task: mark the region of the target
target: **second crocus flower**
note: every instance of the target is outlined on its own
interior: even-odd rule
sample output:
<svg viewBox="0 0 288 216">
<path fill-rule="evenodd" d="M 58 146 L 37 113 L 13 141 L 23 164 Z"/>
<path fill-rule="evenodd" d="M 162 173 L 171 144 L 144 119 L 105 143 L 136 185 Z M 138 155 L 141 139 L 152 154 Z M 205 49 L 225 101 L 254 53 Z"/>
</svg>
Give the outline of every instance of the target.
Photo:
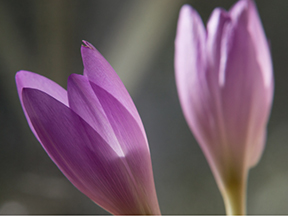
<svg viewBox="0 0 288 216">
<path fill-rule="evenodd" d="M 184 114 L 190 128 L 200 145 L 208 161 L 224 200 L 227 214 L 245 214 L 245 204 L 246 182 L 249 169 L 259 161 L 266 141 L 266 128 L 273 97 L 273 79 L 272 64 L 269 46 L 262 27 L 254 2 L 249 0 L 240 0 L 227 12 L 219 8 L 214 10 L 205 29 L 202 21 L 197 12 L 191 7 L 187 5 L 183 6 L 180 13 L 175 44 L 175 68 L 178 93 Z"/>
</svg>

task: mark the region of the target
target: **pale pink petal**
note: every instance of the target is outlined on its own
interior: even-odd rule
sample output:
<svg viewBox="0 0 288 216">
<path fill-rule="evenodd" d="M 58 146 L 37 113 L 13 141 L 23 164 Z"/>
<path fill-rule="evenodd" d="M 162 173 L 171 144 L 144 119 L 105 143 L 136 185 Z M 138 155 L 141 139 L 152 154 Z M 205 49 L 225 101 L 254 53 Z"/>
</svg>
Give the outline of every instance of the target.
<svg viewBox="0 0 288 216">
<path fill-rule="evenodd" d="M 250 149 L 255 149 L 254 146 L 257 145 L 263 136 L 263 130 L 265 130 L 267 119 L 270 109 L 271 95 L 267 97 L 268 90 L 266 86 L 261 64 L 258 60 L 257 50 L 255 48 L 255 41 L 247 27 L 250 21 L 248 1 L 244 0 L 235 5 L 230 12 L 232 20 L 231 24 L 226 26 L 226 31 L 222 43 L 222 56 L 220 68 L 220 86 L 222 93 L 222 99 L 223 119 L 225 123 L 226 138 L 225 142 L 229 143 L 231 157 L 238 158 L 237 162 L 245 161 L 239 166 L 249 166 L 253 163 L 247 161 L 252 160 L 255 162 L 255 155 L 251 155 L 251 159 L 245 159 L 245 154 L 250 154 Z M 264 148 L 259 145 L 259 151 Z M 261 152 L 257 154 L 259 159 Z M 266 143 L 262 141 L 261 143 Z"/>
<path fill-rule="evenodd" d="M 220 8 L 215 8 L 217 9 L 214 9 L 208 21 L 207 26 L 206 54 L 208 59 L 209 71 L 210 76 L 212 81 L 209 82 L 216 82 L 218 86 L 218 84 L 217 80 L 218 80 L 221 55 L 221 44 L 225 27 L 231 20 L 230 15 L 224 10 Z"/>
<path fill-rule="evenodd" d="M 197 125 L 201 122 L 202 114 L 203 104 L 201 100 L 203 94 L 207 94 L 201 91 L 201 87 L 202 83 L 198 83 L 199 77 L 203 77 L 206 68 L 205 63 L 206 63 L 205 54 L 205 45 L 206 35 L 203 23 L 197 12 L 187 5 L 184 5 L 181 9 L 178 22 L 177 33 L 175 41 L 175 70 L 176 82 L 179 96 L 183 111 L 188 123 L 191 128 L 195 129 L 195 135 L 200 138 L 202 131 Z M 190 112 L 194 109 L 194 113 Z M 197 115 L 193 114 L 197 112 Z"/>
<path fill-rule="evenodd" d="M 256 7 L 253 1 L 248 1 L 248 17 L 249 15 L 248 29 L 252 38 L 254 47 L 255 47 L 256 56 L 260 66 L 261 67 L 262 75 L 264 79 L 265 87 L 270 90 L 265 93 L 267 94 L 273 92 L 274 79 L 273 78 L 272 58 L 271 57 L 270 50 L 267 39 L 266 39 L 264 30 L 261 23 Z M 270 94 L 268 103 L 270 104 L 272 99 L 273 95 Z"/>
</svg>

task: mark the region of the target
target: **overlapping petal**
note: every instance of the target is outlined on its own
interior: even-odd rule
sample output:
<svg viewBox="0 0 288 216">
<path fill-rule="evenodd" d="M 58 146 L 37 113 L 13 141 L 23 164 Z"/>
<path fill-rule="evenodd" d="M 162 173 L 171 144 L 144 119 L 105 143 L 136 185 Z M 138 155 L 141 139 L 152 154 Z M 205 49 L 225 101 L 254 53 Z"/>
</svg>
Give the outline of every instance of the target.
<svg viewBox="0 0 288 216">
<path fill-rule="evenodd" d="M 114 133 L 113 130 L 101 105 L 90 84 L 89 79 L 85 76 L 80 75 L 76 74 L 69 75 L 68 81 L 67 88 L 69 103 L 70 108 L 74 111 L 86 121 L 92 127 L 97 131 L 106 142 L 110 144 L 110 145 L 119 155 L 124 156 L 124 154 Z"/>
<path fill-rule="evenodd" d="M 129 111 L 125 108 L 123 104 L 118 101 L 115 97 L 105 90 L 91 82 L 91 85 L 100 102 L 111 125 L 117 138 L 120 145 L 125 156 L 127 163 L 127 169 L 133 180 L 134 184 L 130 183 L 131 187 L 135 187 L 135 190 L 138 190 L 138 195 L 142 198 L 138 200 L 146 201 L 147 208 L 149 211 L 149 206 L 153 206 L 154 214 L 159 214 L 159 210 L 158 203 L 154 187 L 152 168 L 149 149 L 147 147 L 148 145 L 140 127 Z M 144 185 L 147 187 L 142 187 Z"/>
<path fill-rule="evenodd" d="M 112 67 L 94 46 L 86 41 L 83 41 L 84 45 L 82 45 L 81 50 L 82 57 L 84 66 L 84 76 L 87 76 L 91 82 L 93 82 L 97 85 L 104 89 L 120 101 L 138 122 L 139 126 L 145 135 L 145 131 L 142 122 L 135 106 L 130 96 L 118 75 L 117 74 Z M 102 72 L 105 71 L 105 73 Z"/>
<path fill-rule="evenodd" d="M 179 17 L 177 32 L 175 43 L 176 48 L 175 51 L 175 57 L 176 79 L 179 95 L 180 100 L 183 105 L 183 111 L 191 128 L 193 125 L 198 123 L 198 118 L 201 118 L 202 114 L 202 110 L 201 97 L 202 99 L 201 85 L 198 81 L 200 77 L 204 75 L 205 69 L 205 36 L 205 30 L 202 22 L 199 16 L 196 11 L 187 5 L 184 5 L 181 10 Z M 194 115 L 189 111 L 193 108 L 198 115 Z M 193 101 L 199 101 L 199 103 L 190 103 Z"/>
<path fill-rule="evenodd" d="M 233 156 L 238 156 L 252 165 L 252 163 L 247 161 L 245 154 L 249 154 L 251 147 L 256 145 L 258 137 L 261 136 L 266 127 L 267 119 L 270 109 L 270 105 L 267 101 L 268 92 L 265 85 L 265 71 L 262 70 L 261 62 L 258 61 L 258 56 L 255 47 L 255 41 L 253 41 L 253 32 L 249 31 L 248 27 L 250 20 L 248 6 L 244 0 L 241 4 L 231 10 L 232 22 L 227 26 L 225 35 L 222 42 L 222 56 L 223 60 L 220 66 L 220 81 L 222 100 L 223 117 L 225 124 L 226 138 L 228 143 L 232 143 L 228 146 L 233 146 Z M 272 70 L 269 72 L 272 74 Z M 248 164 L 244 164 L 246 167 Z"/>
<path fill-rule="evenodd" d="M 32 72 L 22 70 L 22 71 L 17 72 L 16 76 L 15 77 L 16 84 L 19 97 L 23 110 L 29 125 L 32 131 L 38 140 L 39 140 L 37 133 L 36 133 L 28 115 L 25 106 L 23 106 L 22 92 L 23 88 L 32 88 L 41 90 L 45 92 L 50 95 L 64 104 L 68 106 L 68 101 L 67 94 L 66 90 L 56 83 L 49 79 L 38 74 L 36 74 Z"/>
</svg>

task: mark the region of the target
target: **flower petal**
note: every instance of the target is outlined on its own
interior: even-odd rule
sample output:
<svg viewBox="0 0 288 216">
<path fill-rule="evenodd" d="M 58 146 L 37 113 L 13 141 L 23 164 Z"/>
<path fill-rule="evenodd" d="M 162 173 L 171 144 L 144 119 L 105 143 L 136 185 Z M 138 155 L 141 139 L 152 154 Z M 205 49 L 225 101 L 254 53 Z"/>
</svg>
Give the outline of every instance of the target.
<svg viewBox="0 0 288 216">
<path fill-rule="evenodd" d="M 254 2 L 252 1 L 248 1 L 248 14 L 249 18 L 248 29 L 252 38 L 258 62 L 261 69 L 264 80 L 265 86 L 268 88 L 272 88 L 272 89 L 269 89 L 269 92 L 273 92 L 273 84 L 274 86 L 273 75 L 272 60 L 269 47 L 268 42 L 265 36 L 265 33 L 263 28 Z M 271 102 L 273 95 L 269 94 L 270 99 L 269 103 L 272 103 Z"/>
<path fill-rule="evenodd" d="M 212 80 L 216 81 L 218 80 L 219 72 L 219 68 L 221 56 L 221 43 L 223 35 L 223 31 L 225 27 L 226 24 L 231 21 L 231 19 L 228 13 L 224 10 L 220 8 L 215 8 L 217 9 L 214 9 L 208 21 L 207 26 L 207 42 L 206 40 L 207 45 L 206 50 L 207 48 L 206 54 L 207 52 L 209 66 L 210 66 L 209 70 L 211 75 L 210 74 Z M 218 81 L 217 84 L 218 86 Z"/>
<path fill-rule="evenodd" d="M 214 166 L 215 150 L 220 149 L 221 142 L 217 142 L 221 134 L 216 132 L 219 131 L 217 115 L 217 99 L 214 98 L 215 89 L 218 89 L 218 83 L 212 80 L 212 78 L 218 75 L 209 70 L 207 65 L 206 44 L 206 33 L 201 19 L 196 11 L 191 7 L 185 4 L 181 9 L 178 22 L 177 33 L 175 41 L 175 70 L 177 89 L 184 115 L 190 128 L 193 132 L 207 158 L 211 163 Z M 210 77 L 211 82 L 210 84 L 206 77 Z M 212 84 L 214 85 L 214 90 L 210 85 Z"/>
<path fill-rule="evenodd" d="M 74 111 L 80 116 L 92 127 L 98 132 L 101 136 L 115 151 L 120 156 L 124 156 L 124 155 L 116 137 L 104 111 L 100 103 L 93 90 L 87 77 L 81 75 L 71 74 L 68 79 L 67 90 L 70 108 Z"/>
<path fill-rule="evenodd" d="M 224 36 L 222 42 L 220 73 L 220 78 L 219 82 L 222 94 L 223 121 L 225 122 L 226 140 L 231 151 L 231 158 L 240 158 L 234 161 L 242 162 L 246 154 L 251 155 L 249 153 L 263 136 L 263 131 L 266 126 L 268 116 L 270 109 L 269 101 L 272 99 L 267 100 L 267 90 L 261 64 L 258 60 L 257 51 L 255 48 L 255 41 L 247 27 L 250 19 L 248 5 L 248 1 L 241 1 L 235 5 L 230 12 L 232 20 L 226 27 Z M 246 158 L 248 164 L 250 159 Z M 246 165 L 242 163 L 241 166 Z"/>
<path fill-rule="evenodd" d="M 258 109 L 263 111 L 264 115 L 268 116 L 270 112 L 273 98 L 274 86 L 273 72 L 271 52 L 270 51 L 267 39 L 266 39 L 264 30 L 261 23 L 254 1 L 248 1 L 248 14 L 249 18 L 248 29 L 252 38 L 255 49 L 257 61 L 261 69 L 264 82 L 265 89 L 258 94 L 261 94 L 264 102 L 267 104 L 260 103 Z M 249 162 L 250 166 L 256 165 L 260 158 L 262 154 L 265 145 L 266 137 L 266 129 L 265 129 L 268 119 L 264 117 L 258 113 L 258 124 L 260 128 L 263 127 L 258 136 L 258 142 L 256 141 L 255 147 L 251 151 Z"/>
<path fill-rule="evenodd" d="M 198 121 L 202 116 L 202 106 L 201 99 L 204 93 L 201 90 L 202 83 L 198 83 L 199 77 L 202 78 L 205 73 L 206 66 L 205 51 L 205 43 L 206 33 L 201 19 L 196 11 L 188 5 L 184 5 L 181 9 L 178 22 L 177 33 L 175 41 L 175 74 L 178 93 L 184 114 L 190 127 L 194 130 L 196 137 L 200 139 L 203 130 L 195 126 L 202 121 Z M 191 109 L 196 112 L 192 114 Z"/>
<path fill-rule="evenodd" d="M 127 166 L 129 170 L 135 181 L 134 182 L 135 188 L 138 192 L 140 197 L 146 197 L 141 200 L 149 200 L 147 206 L 153 206 L 153 214 L 160 214 L 154 183 L 149 149 L 148 144 L 139 126 L 136 121 L 131 114 L 117 99 L 104 89 L 92 82 L 91 81 L 91 85 L 105 112 L 108 119 L 121 146 L 126 158 L 127 162 Z M 140 182 L 140 185 L 145 185 L 145 187 L 136 187 Z"/>
<path fill-rule="evenodd" d="M 146 208 L 145 203 L 139 200 L 139 195 L 137 190 L 130 185 L 135 185 L 135 179 L 131 178 L 131 174 L 129 169 L 127 169 L 127 161 L 123 158 L 119 157 L 115 152 L 102 138 L 96 131 L 72 110 L 44 92 L 34 89 L 24 88 L 22 92 L 24 106 L 44 148 L 53 161 L 71 182 L 82 192 L 95 202 L 105 209 L 113 214 L 138 214 L 145 213 Z M 144 170 L 139 169 L 138 173 Z M 137 184 L 141 184 L 141 180 Z M 144 185 L 139 185 L 140 188 Z"/>
<path fill-rule="evenodd" d="M 68 106 L 68 102 L 66 90 L 56 83 L 49 79 L 45 77 L 35 73 L 27 71 L 21 71 L 17 72 L 15 77 L 17 89 L 21 104 L 25 115 L 29 125 L 32 131 L 38 140 L 39 140 L 38 136 L 28 116 L 27 117 L 27 112 L 24 105 L 23 107 L 23 105 L 22 92 L 23 88 L 29 88 L 38 89 L 50 95 L 59 101 L 67 106 Z"/>
<path fill-rule="evenodd" d="M 266 140 L 266 136 L 267 136 L 266 132 L 266 128 L 263 128 L 255 138 L 254 145 L 253 146 L 252 144 L 248 152 L 247 163 L 248 167 L 252 167 L 256 165 L 259 161 L 261 157 L 265 146 Z"/>
<path fill-rule="evenodd" d="M 143 134 L 137 122 L 123 104 L 120 102 L 112 95 L 104 89 L 92 82 L 90 84 L 102 107 L 106 115 L 108 120 L 110 123 L 125 155 L 130 151 L 138 150 L 150 153 L 149 152 L 149 147 L 144 135 Z"/>
<path fill-rule="evenodd" d="M 84 75 L 88 77 L 90 81 L 94 82 L 97 85 L 104 89 L 120 101 L 123 105 L 131 114 L 134 117 L 142 131 L 143 134 L 146 134 L 141 120 L 137 110 L 130 96 L 122 82 L 119 77 L 111 66 L 106 60 L 98 51 L 95 47 L 89 43 L 83 40 L 84 45 L 82 45 L 81 50 L 84 67 Z"/>
<path fill-rule="evenodd" d="M 223 129 L 223 117 L 221 101 L 221 93 L 219 87 L 219 74 L 221 55 L 221 45 L 224 32 L 226 26 L 231 22 L 231 18 L 227 12 L 220 8 L 216 8 L 211 15 L 208 21 L 207 26 L 207 36 L 206 45 L 207 64 L 206 71 L 202 74 L 205 74 L 203 78 L 198 81 L 205 84 L 201 84 L 199 91 L 203 92 L 201 97 L 203 114 L 201 121 L 206 127 L 202 127 L 206 130 L 202 136 L 206 137 L 206 141 L 199 143 L 204 151 L 205 155 L 212 164 L 216 164 L 213 159 L 210 159 L 210 157 L 219 158 L 223 161 L 219 163 L 225 163 L 224 158 L 220 155 L 225 152 L 226 147 L 223 141 L 225 132 Z M 206 152 L 203 146 L 206 146 Z M 219 152 L 219 149 L 225 149 L 223 150 Z"/>
</svg>

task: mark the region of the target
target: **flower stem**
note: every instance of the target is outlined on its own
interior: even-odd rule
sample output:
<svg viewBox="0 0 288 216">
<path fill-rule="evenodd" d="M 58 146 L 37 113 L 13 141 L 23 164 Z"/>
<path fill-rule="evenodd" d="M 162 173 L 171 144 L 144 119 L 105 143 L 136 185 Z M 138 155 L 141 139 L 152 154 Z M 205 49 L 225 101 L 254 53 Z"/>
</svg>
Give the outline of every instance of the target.
<svg viewBox="0 0 288 216">
<path fill-rule="evenodd" d="M 222 193 L 225 205 L 226 213 L 226 214 L 230 216 L 235 215 L 245 215 L 246 213 L 246 185 L 247 179 L 246 177 L 244 178 L 231 178 L 229 182 L 226 184 L 225 191 L 226 192 Z"/>
</svg>

